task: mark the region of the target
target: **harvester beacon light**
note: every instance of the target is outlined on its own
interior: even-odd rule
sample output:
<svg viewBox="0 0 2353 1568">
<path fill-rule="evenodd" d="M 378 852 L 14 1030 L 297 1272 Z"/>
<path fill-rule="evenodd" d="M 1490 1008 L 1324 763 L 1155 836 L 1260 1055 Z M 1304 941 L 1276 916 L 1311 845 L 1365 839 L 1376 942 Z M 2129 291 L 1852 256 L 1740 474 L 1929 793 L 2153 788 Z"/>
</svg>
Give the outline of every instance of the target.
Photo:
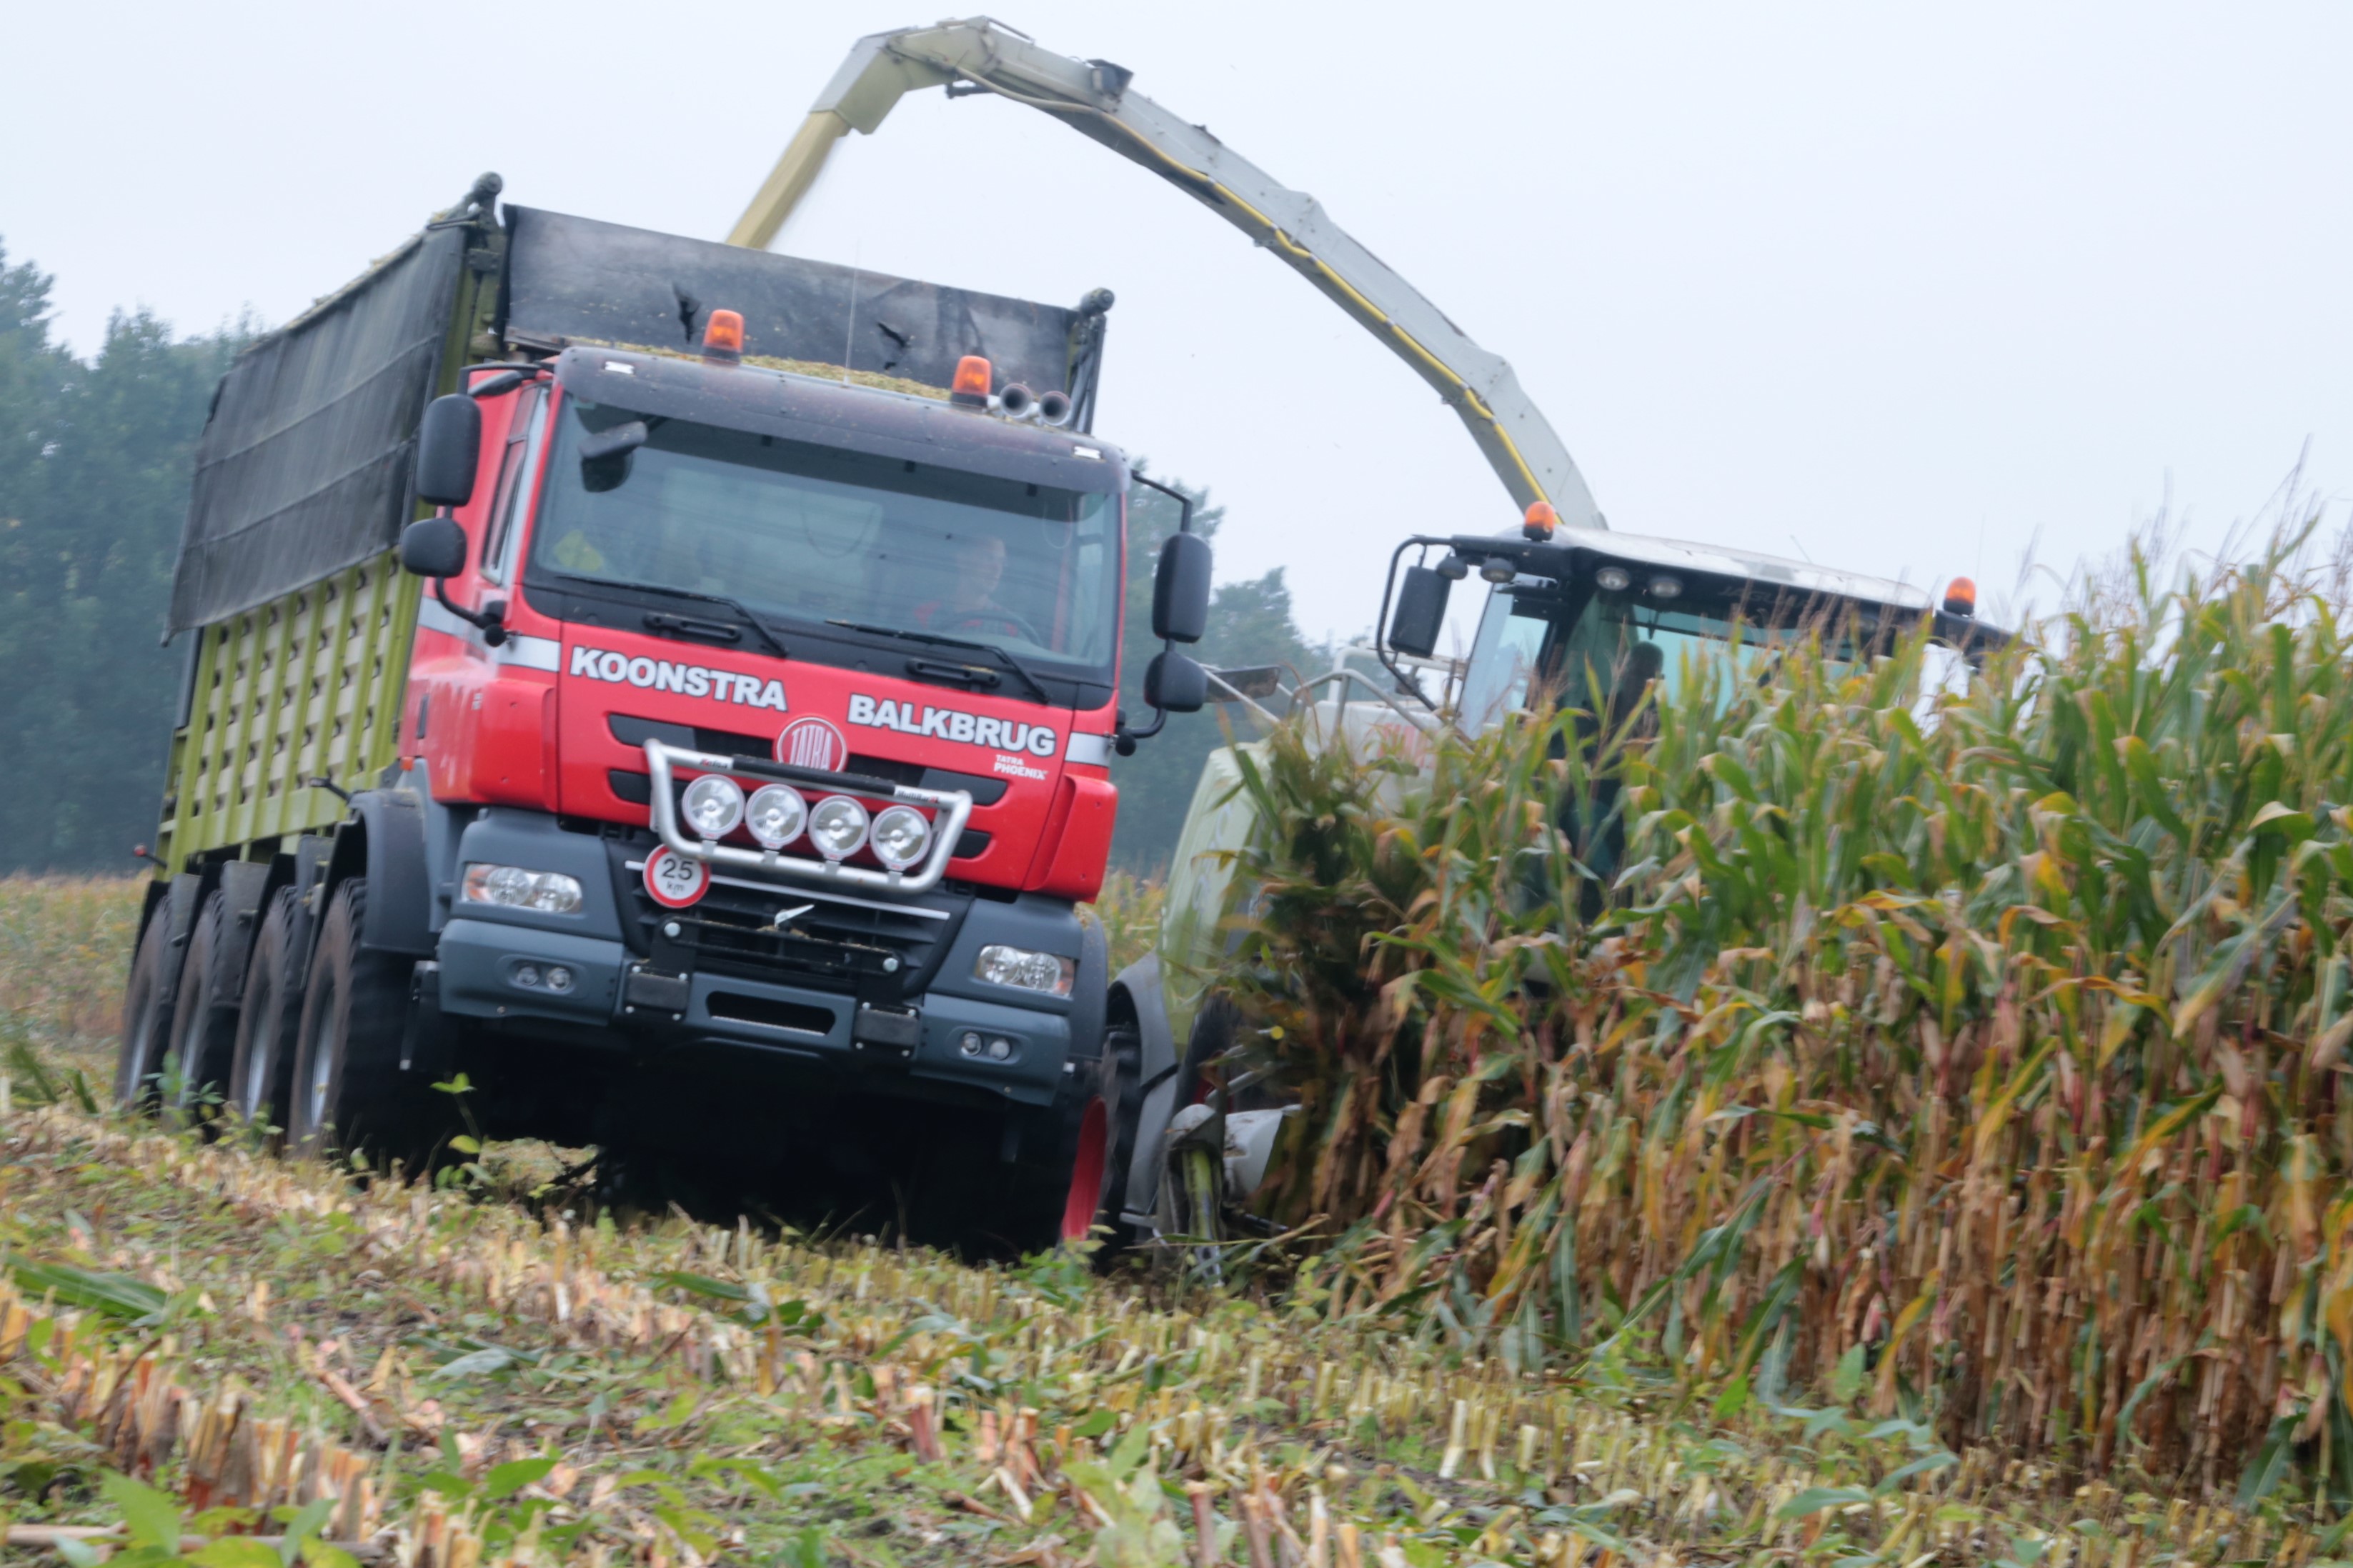
<svg viewBox="0 0 2353 1568">
<path fill-rule="evenodd" d="M 705 363 L 726 365 L 740 364 L 744 346 L 744 330 L 743 316 L 733 310 L 715 309 L 710 312 L 703 337 L 702 357 Z"/>
<path fill-rule="evenodd" d="M 987 357 L 969 353 L 959 359 L 951 384 L 950 402 L 960 406 L 986 407 L 992 389 L 994 370 Z"/>
<path fill-rule="evenodd" d="M 1977 590 L 1973 580 L 1967 577 L 1956 577 L 1948 585 L 1943 600 L 1943 610 L 1949 615 L 1964 617 L 1973 616 L 1977 602 Z"/>
<path fill-rule="evenodd" d="M 1556 510 L 1548 502 L 1539 500 L 1530 504 L 1525 513 L 1523 530 L 1524 535 L 1528 541 L 1540 542 L 1550 540 L 1558 523 Z"/>
</svg>

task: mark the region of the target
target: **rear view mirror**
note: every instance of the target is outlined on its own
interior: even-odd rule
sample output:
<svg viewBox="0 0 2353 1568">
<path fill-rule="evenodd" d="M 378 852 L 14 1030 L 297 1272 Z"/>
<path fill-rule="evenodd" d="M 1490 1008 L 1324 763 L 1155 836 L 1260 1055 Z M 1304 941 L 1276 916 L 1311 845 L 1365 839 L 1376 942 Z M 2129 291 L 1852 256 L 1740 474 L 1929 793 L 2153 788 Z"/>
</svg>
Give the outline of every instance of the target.
<svg viewBox="0 0 2353 1568">
<path fill-rule="evenodd" d="M 1210 597 L 1211 552 L 1207 541 L 1198 535 L 1181 532 L 1170 536 L 1164 543 L 1155 578 L 1152 614 L 1152 636 L 1166 641 L 1195 643 L 1204 635 Z"/>
<path fill-rule="evenodd" d="M 578 452 L 584 488 L 594 494 L 615 490 L 628 479 L 633 453 L 649 439 L 649 428 L 643 420 L 630 420 L 586 437 L 579 444 Z"/>
<path fill-rule="evenodd" d="M 481 436 L 481 416 L 479 404 L 463 393 L 440 396 L 428 405 L 419 428 L 416 461 L 416 488 L 418 498 L 427 504 L 457 507 L 470 503 L 474 492 Z"/>
<path fill-rule="evenodd" d="M 1403 654 L 1424 658 L 1432 658 L 1441 633 L 1451 589 L 1451 582 L 1440 570 L 1418 565 L 1407 566 L 1391 617 L 1387 638 L 1391 647 Z"/>
<path fill-rule="evenodd" d="M 459 523 L 446 515 L 422 519 L 408 524 L 400 540 L 401 564 L 406 571 L 420 577 L 440 579 L 459 575 L 465 568 L 469 540 Z"/>
<path fill-rule="evenodd" d="M 1147 667 L 1145 680 L 1145 696 L 1147 705 L 1171 713 L 1188 713 L 1199 711 L 1207 700 L 1207 675 L 1202 667 L 1187 656 L 1171 649 L 1156 655 Z"/>
</svg>

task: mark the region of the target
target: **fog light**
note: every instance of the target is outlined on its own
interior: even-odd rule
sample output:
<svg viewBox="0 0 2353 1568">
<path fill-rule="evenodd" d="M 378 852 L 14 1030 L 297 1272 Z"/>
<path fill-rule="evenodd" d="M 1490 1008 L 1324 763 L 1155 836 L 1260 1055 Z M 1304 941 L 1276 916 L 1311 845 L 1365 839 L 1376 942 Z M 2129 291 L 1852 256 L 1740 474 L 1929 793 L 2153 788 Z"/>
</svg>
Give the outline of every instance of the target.
<svg viewBox="0 0 2353 1568">
<path fill-rule="evenodd" d="M 991 1038 L 988 1043 L 987 1054 L 990 1059 L 999 1061 L 1008 1060 L 1013 1053 L 1013 1043 L 1008 1038 L 999 1037 Z"/>
<path fill-rule="evenodd" d="M 997 943 L 984 946 L 978 953 L 974 972 L 976 978 L 987 983 L 1060 996 L 1070 996 L 1075 979 L 1075 962 L 1069 958 Z"/>
<path fill-rule="evenodd" d="M 984 1047 L 983 1038 L 976 1032 L 965 1031 L 959 1037 L 957 1044 L 960 1053 L 967 1057 L 979 1057 Z"/>
<path fill-rule="evenodd" d="M 540 985 L 543 979 L 541 970 L 533 963 L 520 963 L 513 969 L 512 977 L 515 984 L 527 988 L 535 988 Z"/>
<path fill-rule="evenodd" d="M 902 872 L 922 860 L 932 837 L 931 825 L 922 813 L 907 805 L 892 805 L 874 816 L 871 830 L 871 842 L 877 858 L 888 868 Z"/>
<path fill-rule="evenodd" d="M 820 801 L 809 815 L 808 837 L 828 860 L 839 861 L 857 852 L 866 842 L 869 824 L 868 812 L 857 800 L 836 795 Z"/>
<path fill-rule="evenodd" d="M 532 910 L 540 912 L 568 914 L 578 911 L 583 902 L 582 886 L 576 879 L 561 873 L 533 871 L 519 868 L 476 863 L 468 865 L 462 877 L 460 899 L 465 903 Z"/>
<path fill-rule="evenodd" d="M 744 805 L 743 791 L 732 780 L 718 774 L 705 774 L 687 785 L 681 799 L 681 810 L 688 825 L 697 836 L 706 840 L 715 840 L 729 833 L 743 820 Z"/>
<path fill-rule="evenodd" d="M 565 993 L 573 988 L 575 976 L 567 967 L 556 965 L 549 967 L 545 973 L 545 985 L 548 990 L 554 993 Z"/>
<path fill-rule="evenodd" d="M 807 823 L 807 813 L 805 799 L 798 792 L 784 784 L 768 784 L 753 793 L 746 808 L 746 824 L 754 837 L 765 847 L 773 849 L 780 847 L 798 836 Z"/>
<path fill-rule="evenodd" d="M 1626 591 L 1631 584 L 1630 574 L 1622 567 L 1615 565 L 1605 565 L 1595 573 L 1595 584 L 1602 592 L 1620 593 Z"/>
</svg>

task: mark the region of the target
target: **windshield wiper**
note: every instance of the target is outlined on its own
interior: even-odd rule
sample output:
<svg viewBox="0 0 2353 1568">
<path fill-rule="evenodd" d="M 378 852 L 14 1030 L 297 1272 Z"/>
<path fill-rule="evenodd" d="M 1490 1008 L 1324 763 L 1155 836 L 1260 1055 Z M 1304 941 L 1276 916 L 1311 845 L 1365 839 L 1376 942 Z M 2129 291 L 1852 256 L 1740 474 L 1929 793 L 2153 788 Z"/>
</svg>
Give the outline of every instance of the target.
<svg viewBox="0 0 2353 1568">
<path fill-rule="evenodd" d="M 963 648 L 990 655 L 1001 661 L 1006 668 L 1018 676 L 1034 691 L 1040 701 L 1052 705 L 1053 699 L 1038 677 L 1007 649 L 992 644 L 928 633 L 839 619 L 828 619 L 828 624 L 858 632 L 942 647 Z"/>
<path fill-rule="evenodd" d="M 733 609 L 778 657 L 788 658 L 792 657 L 787 647 L 767 624 L 741 602 L 729 596 L 655 584 L 640 585 L 649 591 L 720 605 Z"/>
</svg>

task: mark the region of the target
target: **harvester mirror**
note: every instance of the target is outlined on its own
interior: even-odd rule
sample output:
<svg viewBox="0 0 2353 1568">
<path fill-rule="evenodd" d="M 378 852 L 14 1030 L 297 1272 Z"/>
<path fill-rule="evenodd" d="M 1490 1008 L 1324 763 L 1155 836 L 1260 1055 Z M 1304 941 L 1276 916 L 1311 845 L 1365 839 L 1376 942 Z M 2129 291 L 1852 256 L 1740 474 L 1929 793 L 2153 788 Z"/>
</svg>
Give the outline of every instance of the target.
<svg viewBox="0 0 2353 1568">
<path fill-rule="evenodd" d="M 481 437 L 480 407 L 470 395 L 460 393 L 440 396 L 427 405 L 419 431 L 417 457 L 417 494 L 428 505 L 463 506 L 473 499 Z"/>
<path fill-rule="evenodd" d="M 1206 704 L 1208 689 L 1206 672 L 1200 665 L 1186 655 L 1169 648 L 1154 657 L 1147 667 L 1144 684 L 1146 704 L 1174 714 L 1197 712 Z"/>
<path fill-rule="evenodd" d="M 1207 541 L 1198 535 L 1180 532 L 1165 541 L 1155 578 L 1152 614 L 1152 636 L 1166 641 L 1195 643 L 1204 635 L 1210 597 L 1211 550 Z"/>
<path fill-rule="evenodd" d="M 1414 565 L 1407 567 L 1390 621 L 1388 640 L 1392 648 L 1410 656 L 1426 658 L 1433 655 L 1442 630 L 1451 584 L 1439 569 Z"/>
<path fill-rule="evenodd" d="M 399 550 L 403 567 L 414 575 L 438 580 L 459 574 L 464 570 L 468 547 L 467 534 L 455 520 L 445 515 L 418 520 L 409 524 L 402 534 Z"/>
</svg>

